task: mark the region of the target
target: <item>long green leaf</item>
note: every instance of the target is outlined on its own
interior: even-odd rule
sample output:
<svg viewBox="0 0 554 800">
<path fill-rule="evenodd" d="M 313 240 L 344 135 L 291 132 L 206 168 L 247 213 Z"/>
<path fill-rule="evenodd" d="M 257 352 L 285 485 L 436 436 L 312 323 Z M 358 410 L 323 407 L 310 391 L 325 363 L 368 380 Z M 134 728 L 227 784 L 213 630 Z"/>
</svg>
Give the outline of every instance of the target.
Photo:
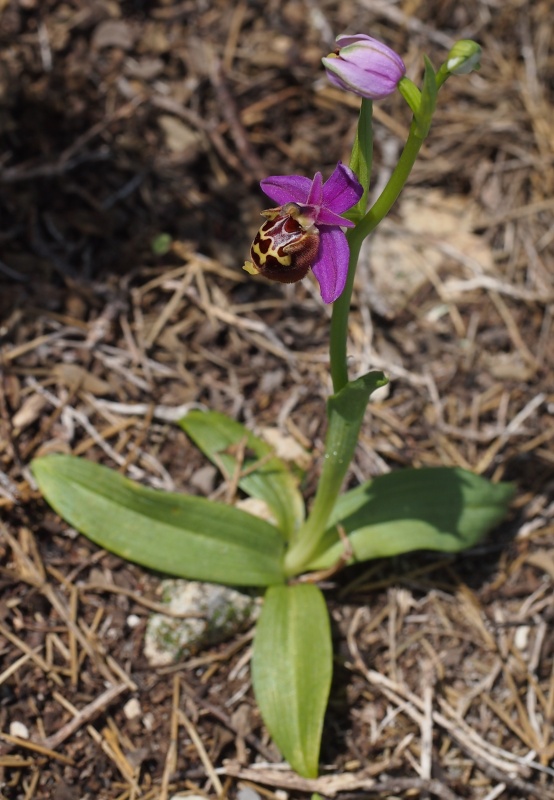
<svg viewBox="0 0 554 800">
<path fill-rule="evenodd" d="M 373 150 L 372 101 L 364 98 L 361 103 L 359 118 L 349 166 L 355 173 L 364 190 L 362 196 L 356 205 L 343 216 L 357 223 L 363 217 L 366 211 L 368 194 L 370 185 Z"/>
<path fill-rule="evenodd" d="M 238 585 L 264 586 L 281 583 L 283 579 L 282 565 L 284 542 L 278 530 L 267 522 L 232 507 L 188 495 L 162 492 L 142 486 L 107 468 L 90 461 L 70 456 L 51 455 L 32 461 L 32 470 L 41 491 L 50 504 L 63 518 L 97 544 L 122 557 L 158 571 L 186 578 Z"/>
<path fill-rule="evenodd" d="M 290 586 L 272 587 L 267 591 L 262 612 L 256 628 L 252 666 L 252 675 L 255 694 L 263 719 L 275 742 L 294 770 L 305 777 L 316 778 L 324 716 L 330 689 L 332 674 L 332 647 L 329 618 L 324 598 L 320 590 L 313 584 L 298 584 Z"/>
<path fill-rule="evenodd" d="M 425 68 L 424 77 L 421 95 L 421 99 L 418 111 L 414 116 L 415 124 L 418 137 L 424 139 L 428 135 L 436 105 L 437 95 L 438 91 L 435 71 L 429 59 L 424 55 Z"/>
<path fill-rule="evenodd" d="M 273 513 L 279 528 L 287 540 L 293 534 L 303 521 L 305 512 L 303 499 L 298 489 L 298 482 L 285 463 L 274 455 L 271 447 L 238 422 L 216 412 L 191 411 L 178 423 L 182 428 L 208 458 L 229 476 L 233 476 L 237 468 L 243 474 L 238 483 L 239 487 L 249 495 L 265 501 Z M 243 441 L 247 445 L 243 461 L 239 463 L 237 449 Z"/>
<path fill-rule="evenodd" d="M 462 468 L 436 468 L 406 469 L 383 475 L 344 494 L 338 500 L 330 520 L 330 524 L 317 555 L 310 564 L 310 569 L 327 568 L 336 563 L 344 552 L 344 545 L 337 535 L 336 525 L 340 524 L 346 533 L 353 553 L 352 562 L 400 554 L 419 549 L 455 552 L 471 547 L 504 517 L 514 492 L 511 484 L 494 484 Z"/>
</svg>

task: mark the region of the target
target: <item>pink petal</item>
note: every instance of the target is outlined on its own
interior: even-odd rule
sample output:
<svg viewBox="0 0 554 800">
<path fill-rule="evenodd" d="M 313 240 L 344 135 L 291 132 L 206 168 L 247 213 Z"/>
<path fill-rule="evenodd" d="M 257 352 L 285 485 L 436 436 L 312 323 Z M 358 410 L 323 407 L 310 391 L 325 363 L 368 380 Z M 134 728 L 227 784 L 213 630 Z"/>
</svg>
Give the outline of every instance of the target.
<svg viewBox="0 0 554 800">
<path fill-rule="evenodd" d="M 325 208 L 320 208 L 317 213 L 316 222 L 316 226 L 325 225 L 329 225 L 347 227 L 355 227 L 355 223 L 348 220 L 336 213 Z"/>
<path fill-rule="evenodd" d="M 321 206 L 323 197 L 322 190 L 322 186 L 323 182 L 321 173 L 318 171 L 314 177 L 312 185 L 306 202 L 309 205 L 317 206 Z"/>
<path fill-rule="evenodd" d="M 332 303 L 338 298 L 344 289 L 348 273 L 349 249 L 345 234 L 338 228 L 324 229 L 320 230 L 320 245 L 317 259 L 312 268 L 314 274 L 320 285 L 322 299 L 326 303 Z"/>
<path fill-rule="evenodd" d="M 292 175 L 293 176 L 273 176 L 263 179 L 260 183 L 262 190 L 267 196 L 280 205 L 290 202 L 296 202 L 301 204 L 305 204 L 313 182 L 308 177 Z"/>
<path fill-rule="evenodd" d="M 358 64 L 350 63 L 342 58 L 325 58 L 321 59 L 327 71 L 327 76 L 331 83 L 340 88 L 351 91 L 360 96 L 375 100 L 381 99 L 391 94 L 395 89 L 399 79 L 397 73 L 384 72 L 380 73 L 363 67 Z"/>
<path fill-rule="evenodd" d="M 358 49 L 363 52 L 363 58 L 368 61 L 373 58 L 378 63 L 380 56 L 390 69 L 396 67 L 400 74 L 399 78 L 405 74 L 406 69 L 402 58 L 392 49 L 382 42 L 372 37 L 365 34 L 351 35 L 341 35 L 336 38 L 336 43 L 341 51 L 340 56 L 348 59 L 347 53 L 352 53 L 352 60 L 362 59 L 362 54 L 357 55 L 355 45 L 358 45 Z M 349 48 L 346 52 L 342 52 L 344 48 Z"/>
<path fill-rule="evenodd" d="M 360 199 L 363 193 L 363 189 L 355 174 L 350 168 L 339 162 L 334 171 L 323 186 L 323 205 L 328 209 L 337 213 L 342 213 L 356 204 Z"/>
<path fill-rule="evenodd" d="M 365 41 L 373 43 L 379 43 L 379 41 L 370 36 L 366 34 L 342 34 L 337 36 L 335 40 L 338 47 L 341 48 L 352 44 L 356 44 L 361 41 Z"/>
</svg>

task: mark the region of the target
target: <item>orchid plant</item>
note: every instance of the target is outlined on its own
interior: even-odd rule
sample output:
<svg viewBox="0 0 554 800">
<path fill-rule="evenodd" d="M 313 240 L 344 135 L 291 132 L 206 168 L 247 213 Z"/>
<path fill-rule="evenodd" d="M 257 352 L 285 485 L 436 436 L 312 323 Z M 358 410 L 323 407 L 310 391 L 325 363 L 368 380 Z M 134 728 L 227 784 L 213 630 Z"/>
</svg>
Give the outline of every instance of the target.
<svg viewBox="0 0 554 800">
<path fill-rule="evenodd" d="M 432 122 L 439 88 L 450 75 L 467 73 L 479 67 L 480 47 L 467 39 L 456 44 L 437 72 L 426 58 L 421 90 L 407 78 L 403 60 L 388 47 L 364 34 L 337 37 L 337 51 L 322 60 L 332 84 L 362 97 L 357 133 L 348 167 L 340 162 L 324 183 L 320 171 L 312 179 L 302 176 L 273 176 L 261 181 L 262 190 L 277 206 L 262 212 L 265 219 L 253 242 L 245 270 L 286 284 L 301 280 L 311 270 L 319 283 L 323 302 L 333 304 L 330 332 L 330 368 L 333 390 L 327 405 L 328 425 L 323 463 L 316 492 L 308 514 L 297 477 L 262 439 L 238 422 L 212 411 L 190 411 L 179 425 L 214 464 L 246 494 L 265 502 L 269 516 L 261 519 L 233 506 L 185 494 L 163 493 L 137 484 L 96 463 L 60 454 L 35 459 L 31 467 L 42 494 L 62 517 L 103 548 L 153 569 L 182 577 L 266 590 L 254 640 L 252 674 L 254 690 L 264 722 L 287 761 L 298 773 L 311 778 L 317 775 L 321 738 L 332 673 L 332 649 L 329 616 L 318 582 L 351 563 L 422 549 L 455 552 L 473 545 L 505 515 L 513 487 L 492 483 L 465 470 L 454 468 L 406 469 L 379 476 L 341 494 L 371 392 L 387 383 L 383 373 L 373 372 L 350 379 L 347 358 L 348 316 L 360 247 L 393 206 L 408 176 Z M 368 209 L 372 154 L 372 102 L 399 89 L 413 114 L 408 139 L 387 185 Z"/>
</svg>

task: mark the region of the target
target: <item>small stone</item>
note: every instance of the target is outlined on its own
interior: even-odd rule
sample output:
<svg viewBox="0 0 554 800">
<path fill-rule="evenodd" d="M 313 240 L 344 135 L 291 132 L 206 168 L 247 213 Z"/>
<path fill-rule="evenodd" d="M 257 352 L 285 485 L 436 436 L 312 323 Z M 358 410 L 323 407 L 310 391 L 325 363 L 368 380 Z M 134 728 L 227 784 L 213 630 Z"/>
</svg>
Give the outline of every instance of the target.
<svg viewBox="0 0 554 800">
<path fill-rule="evenodd" d="M 170 611 L 184 615 L 188 613 L 200 616 L 185 618 L 170 617 L 163 614 L 155 614 L 150 617 L 145 634 L 144 653 L 151 666 L 163 666 L 173 663 L 202 648 L 228 639 L 245 627 L 256 618 L 259 612 L 259 605 L 256 598 L 225 586 L 182 580 L 169 579 L 162 582 L 163 597 L 162 603 L 167 605 Z"/>
<path fill-rule="evenodd" d="M 130 614 L 126 619 L 126 623 L 129 628 L 133 629 L 139 625 L 141 619 L 138 615 L 134 614 Z"/>
<path fill-rule="evenodd" d="M 527 650 L 528 646 L 530 631 L 530 626 L 527 625 L 517 626 L 514 637 L 514 643 L 517 648 L 521 651 Z"/>
<path fill-rule="evenodd" d="M 253 788 L 246 786 L 241 786 L 237 793 L 237 800 L 261 800 L 260 796 Z"/>
<path fill-rule="evenodd" d="M 15 721 L 10 724 L 9 729 L 10 735 L 22 739 L 29 740 L 29 731 L 27 727 L 22 723 L 18 721 Z"/>
<path fill-rule="evenodd" d="M 191 485 L 196 489 L 197 489 L 204 495 L 208 495 L 213 491 L 217 474 L 217 470 L 211 465 L 207 465 L 195 471 L 190 480 Z"/>
<path fill-rule="evenodd" d="M 144 716 L 142 721 L 144 726 L 145 730 L 149 731 L 153 731 L 155 720 L 155 715 L 151 712 L 147 712 Z"/>
<path fill-rule="evenodd" d="M 123 707 L 123 711 L 125 716 L 128 720 L 132 720 L 137 718 L 141 716 L 142 712 L 141 706 L 139 700 L 136 698 L 131 698 Z"/>
</svg>

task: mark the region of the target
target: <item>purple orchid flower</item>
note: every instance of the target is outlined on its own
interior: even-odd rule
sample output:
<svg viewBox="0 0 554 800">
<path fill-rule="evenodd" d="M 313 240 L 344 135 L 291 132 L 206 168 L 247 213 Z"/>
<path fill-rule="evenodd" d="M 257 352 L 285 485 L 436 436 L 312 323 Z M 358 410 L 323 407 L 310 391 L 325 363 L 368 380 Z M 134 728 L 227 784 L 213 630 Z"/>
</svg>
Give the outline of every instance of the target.
<svg viewBox="0 0 554 800">
<path fill-rule="evenodd" d="M 383 43 L 365 34 L 337 36 L 336 42 L 338 46 L 335 52 L 322 59 L 329 80 L 340 88 L 348 90 L 371 100 L 382 99 L 393 92 L 406 71 L 404 63 L 400 56 Z"/>
<path fill-rule="evenodd" d="M 302 176 L 272 176 L 261 181 L 261 187 L 265 194 L 280 205 L 276 208 L 262 212 L 266 219 L 257 234 L 251 248 L 251 260 L 245 263 L 244 268 L 252 274 L 261 274 L 268 278 L 282 282 L 294 282 L 303 278 L 311 268 L 320 285 L 321 295 L 325 303 L 332 303 L 339 297 L 345 286 L 348 271 L 349 249 L 342 227 L 354 227 L 354 223 L 339 215 L 356 204 L 362 196 L 363 189 L 353 171 L 340 162 L 324 184 L 321 173 L 317 172 L 313 180 Z"/>
</svg>

